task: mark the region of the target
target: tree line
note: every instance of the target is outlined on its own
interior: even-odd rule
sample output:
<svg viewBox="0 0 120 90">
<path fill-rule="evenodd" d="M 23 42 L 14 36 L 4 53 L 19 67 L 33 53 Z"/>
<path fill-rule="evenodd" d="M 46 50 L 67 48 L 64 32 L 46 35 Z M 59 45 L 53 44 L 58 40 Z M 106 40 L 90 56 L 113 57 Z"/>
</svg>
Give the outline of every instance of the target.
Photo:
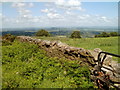
<svg viewBox="0 0 120 90">
<path fill-rule="evenodd" d="M 51 36 L 49 32 L 43 29 L 39 30 L 36 34 L 36 36 L 43 36 L 50 37 Z M 73 31 L 70 36 L 70 38 L 81 38 L 81 36 L 80 31 Z"/>
<path fill-rule="evenodd" d="M 7 45 L 12 43 L 10 42 L 12 42 L 15 40 L 15 36 L 10 34 L 7 34 L 2 37 L 3 40 L 2 41 L 3 45 Z M 100 37 L 107 37 L 120 36 L 120 34 L 117 33 L 119 32 L 108 32 L 110 33 L 106 32 L 103 32 L 94 36 L 95 38 Z M 37 31 L 35 35 L 37 36 L 41 36 L 39 37 L 43 36 L 48 37 L 53 36 L 46 30 L 42 29 L 38 31 Z M 81 32 L 76 30 L 77 31 L 73 31 L 70 35 L 69 38 L 82 38 Z"/>
<path fill-rule="evenodd" d="M 106 32 L 103 32 L 99 34 L 94 36 L 95 38 L 100 37 L 107 37 L 120 36 L 118 33 L 119 32 L 108 32 L 110 33 Z M 43 29 L 39 30 L 36 34 L 36 36 L 44 36 L 48 37 L 51 36 L 49 32 Z M 73 31 L 70 36 L 70 38 L 81 38 L 82 37 L 80 31 L 76 31 L 78 30 L 74 31 Z"/>
<path fill-rule="evenodd" d="M 108 32 L 103 32 L 100 34 L 94 36 L 97 37 L 111 37 L 116 36 L 120 36 L 118 33 L 119 32 L 114 32 L 106 33 Z"/>
</svg>

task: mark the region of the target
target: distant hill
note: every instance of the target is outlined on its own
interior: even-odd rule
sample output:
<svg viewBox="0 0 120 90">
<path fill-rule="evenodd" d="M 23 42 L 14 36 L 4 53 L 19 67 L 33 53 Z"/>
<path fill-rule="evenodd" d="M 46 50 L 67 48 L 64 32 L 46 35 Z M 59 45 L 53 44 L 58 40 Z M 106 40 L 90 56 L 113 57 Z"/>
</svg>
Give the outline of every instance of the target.
<svg viewBox="0 0 120 90">
<path fill-rule="evenodd" d="M 83 38 L 88 37 L 94 37 L 94 35 L 99 34 L 100 34 L 100 33 L 105 31 L 106 32 L 112 32 L 117 31 L 117 28 L 111 27 L 113 28 L 109 27 L 103 27 L 105 28 L 99 27 L 68 27 L 70 28 L 62 27 L 63 28 L 59 27 L 53 27 L 47 28 L 47 27 L 43 29 L 47 30 L 52 36 L 65 36 L 69 37 L 71 33 L 75 30 L 81 31 L 79 32 L 81 33 Z M 30 36 L 34 36 L 37 31 L 43 28 L 3 28 L 2 33 L 2 35 L 9 34 L 7 33 L 19 36 L 20 35 Z"/>
</svg>

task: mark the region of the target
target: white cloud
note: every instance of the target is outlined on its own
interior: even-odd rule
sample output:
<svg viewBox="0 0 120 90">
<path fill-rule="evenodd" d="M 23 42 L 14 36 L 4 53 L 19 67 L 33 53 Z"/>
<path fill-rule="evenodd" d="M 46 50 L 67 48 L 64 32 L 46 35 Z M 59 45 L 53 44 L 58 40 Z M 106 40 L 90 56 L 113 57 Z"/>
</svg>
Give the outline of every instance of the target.
<svg viewBox="0 0 120 90">
<path fill-rule="evenodd" d="M 31 11 L 26 9 L 19 9 L 18 11 L 20 15 L 31 13 Z"/>
<path fill-rule="evenodd" d="M 1 21 L 4 20 L 8 19 L 7 18 L 6 16 L 1 13 L 0 12 L 0 17 Z"/>
<path fill-rule="evenodd" d="M 72 15 L 72 12 L 68 11 L 64 12 L 69 15 Z"/>
<path fill-rule="evenodd" d="M 16 2 L 12 4 L 12 7 L 18 8 L 22 8 L 26 6 L 26 4 L 24 3 L 19 3 L 21 2 L 18 3 Z"/>
<path fill-rule="evenodd" d="M 46 9 L 42 9 L 41 12 L 48 13 L 49 11 L 47 8 Z"/>
<path fill-rule="evenodd" d="M 115 26 L 119 25 L 117 23 L 117 18 L 111 18 L 105 17 L 111 22 L 107 22 L 103 20 L 104 19 L 102 18 L 106 16 L 97 16 L 84 14 L 85 15 L 71 15 L 73 16 L 69 15 L 71 16 L 67 15 L 63 15 L 63 16 L 59 14 L 47 13 L 47 15 L 45 16 L 31 16 L 32 17 L 28 18 L 30 16 L 19 17 L 13 19 L 4 17 L 3 23 L 3 27 L 4 25 L 7 26 L 11 26 L 11 24 L 14 28 L 15 26 L 18 27 L 44 27 L 42 26 L 46 27 L 49 26 L 47 27 L 51 26 L 49 27 L 56 26 L 66 26 L 68 27 L 75 26 L 79 27 L 77 26 Z M 12 23 L 9 23 L 10 22 Z"/>
<path fill-rule="evenodd" d="M 69 24 L 69 26 L 117 26 L 118 25 L 117 22 L 118 21 L 117 18 L 113 20 L 113 18 L 109 18 L 105 16 L 99 16 L 98 14 L 98 16 L 86 14 L 75 14 L 75 13 L 71 15 L 67 15 L 63 18 L 66 18 L 64 20 L 64 24 L 62 25 L 65 25 Z"/>
<path fill-rule="evenodd" d="M 3 25 L 3 27 L 5 27 L 4 24 L 8 26 L 6 27 L 11 27 L 9 26 L 14 27 L 27 27 L 32 26 L 33 22 L 39 21 L 37 19 L 32 16 L 32 14 L 31 10 L 27 9 L 32 7 L 35 5 L 32 3 L 20 3 L 22 2 L 18 3 L 20 2 L 16 2 L 12 4 L 12 6 L 14 9 L 15 7 L 19 15 L 13 18 L 9 18 L 5 17 L 2 19 Z"/>
<path fill-rule="evenodd" d="M 33 22 L 39 22 L 41 20 L 39 18 L 35 18 L 34 17 Z"/>
<path fill-rule="evenodd" d="M 109 22 L 108 18 L 104 16 L 103 16 L 100 18 L 106 22 Z"/>
<path fill-rule="evenodd" d="M 16 23 L 19 23 L 21 21 L 17 20 L 16 19 Z"/>
<path fill-rule="evenodd" d="M 83 16 L 87 17 L 91 17 L 90 16 L 89 14 L 87 14 Z"/>
<path fill-rule="evenodd" d="M 65 1 L 64 0 L 58 0 L 55 2 L 57 5 L 61 5 L 65 4 Z"/>
<path fill-rule="evenodd" d="M 39 16 L 34 16 L 31 18 L 31 22 L 37 23 L 41 22 L 41 17 Z"/>
<path fill-rule="evenodd" d="M 47 16 L 52 19 L 59 18 L 60 18 L 60 15 L 55 13 L 56 14 L 52 13 L 48 13 Z"/>
<path fill-rule="evenodd" d="M 19 18 L 24 21 L 25 20 L 30 21 L 28 19 L 32 18 L 32 14 L 31 10 L 25 8 L 30 8 L 34 6 L 34 4 L 32 3 L 25 3 L 21 2 L 23 3 L 19 2 L 15 2 L 17 3 L 13 3 L 12 6 L 13 7 L 17 9 L 17 11 L 19 14 L 18 18 Z"/>
<path fill-rule="evenodd" d="M 81 4 L 81 2 L 77 0 L 66 0 L 68 1 L 62 0 L 58 0 L 55 2 L 57 5 L 66 6 L 74 6 L 74 7 L 82 5 Z"/>
<path fill-rule="evenodd" d="M 68 10 L 82 10 L 80 11 L 84 10 L 81 8 L 81 2 L 78 0 L 66 0 L 68 1 L 64 0 L 58 0 L 54 3 L 60 8 L 62 8 Z"/>
<path fill-rule="evenodd" d="M 48 9 L 47 7 L 46 9 L 42 9 L 41 12 L 46 13 L 47 17 L 50 19 L 62 19 L 63 18 L 60 14 L 59 15 L 55 9 L 51 8 Z"/>
<path fill-rule="evenodd" d="M 48 9 L 47 7 L 46 9 L 42 9 L 41 12 L 46 13 L 56 13 L 56 10 L 52 8 Z"/>
<path fill-rule="evenodd" d="M 26 19 L 24 18 L 28 19 L 32 18 L 32 15 L 30 10 L 25 9 L 21 9 L 17 12 L 19 12 L 19 17 L 21 18 L 23 18 Z"/>
<path fill-rule="evenodd" d="M 19 27 L 28 27 L 35 26 L 33 27 L 52 26 L 84 26 L 115 26 L 119 25 L 117 23 L 118 19 L 117 18 L 113 19 L 114 18 L 109 18 L 106 16 L 94 15 L 90 15 L 86 13 L 75 11 L 78 10 L 83 10 L 83 8 L 81 8 L 81 2 L 80 2 L 77 0 L 67 0 L 69 1 L 62 0 L 58 0 L 58 2 L 53 6 L 51 6 L 55 4 L 50 4 L 50 5 L 45 7 L 45 8 L 38 11 L 38 12 L 40 11 L 45 14 L 43 14 L 39 16 L 34 16 L 33 17 L 32 12 L 29 8 L 33 7 L 34 5 L 34 3 L 15 3 L 11 6 L 15 8 L 19 14 L 19 16 L 12 18 L 8 18 L 1 14 L 0 12 L 0 17 L 2 17 L 3 23 L 3 25 L 7 26 L 11 26 L 10 25 L 14 27 L 14 26 Z"/>
<path fill-rule="evenodd" d="M 78 16 L 78 19 L 82 20 L 86 18 L 83 16 Z"/>
<path fill-rule="evenodd" d="M 22 8 L 29 7 L 33 7 L 35 5 L 33 3 L 29 3 L 19 2 L 14 2 L 12 5 L 12 7 L 17 8 Z"/>
<path fill-rule="evenodd" d="M 68 6 L 80 6 L 81 5 L 80 1 L 76 0 L 69 0 L 68 2 Z"/>
<path fill-rule="evenodd" d="M 28 3 L 30 4 L 27 6 L 32 7 L 35 5 L 33 3 Z"/>
</svg>

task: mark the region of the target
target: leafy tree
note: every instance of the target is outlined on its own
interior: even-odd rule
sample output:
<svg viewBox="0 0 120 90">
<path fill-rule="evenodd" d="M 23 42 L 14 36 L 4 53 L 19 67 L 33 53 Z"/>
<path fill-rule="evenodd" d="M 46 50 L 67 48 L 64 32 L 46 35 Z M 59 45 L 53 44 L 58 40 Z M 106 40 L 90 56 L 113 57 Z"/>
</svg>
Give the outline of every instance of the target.
<svg viewBox="0 0 120 90">
<path fill-rule="evenodd" d="M 110 36 L 118 36 L 118 33 L 116 32 L 110 32 Z"/>
<path fill-rule="evenodd" d="M 110 34 L 106 32 L 102 32 L 101 34 L 95 35 L 95 37 L 110 37 Z"/>
<path fill-rule="evenodd" d="M 81 38 L 80 31 L 74 31 L 71 35 L 70 37 L 73 38 Z"/>
<path fill-rule="evenodd" d="M 96 38 L 100 36 L 96 35 L 94 37 Z"/>
<path fill-rule="evenodd" d="M 36 36 L 47 36 L 45 37 L 50 36 L 50 33 L 47 31 L 43 29 L 39 30 L 36 34 Z"/>
<path fill-rule="evenodd" d="M 102 32 L 101 36 L 102 35 L 104 37 L 109 37 L 110 35 L 106 32 Z"/>
</svg>

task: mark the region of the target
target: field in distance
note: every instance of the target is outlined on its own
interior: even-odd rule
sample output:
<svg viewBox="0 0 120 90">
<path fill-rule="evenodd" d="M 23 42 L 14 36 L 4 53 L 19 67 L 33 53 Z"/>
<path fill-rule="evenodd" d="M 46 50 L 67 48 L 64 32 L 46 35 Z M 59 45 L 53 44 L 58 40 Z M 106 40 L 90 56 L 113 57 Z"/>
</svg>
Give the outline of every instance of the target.
<svg viewBox="0 0 120 90">
<path fill-rule="evenodd" d="M 67 44 L 71 46 L 83 48 L 88 50 L 92 50 L 96 48 L 99 48 L 104 51 L 116 54 L 118 54 L 118 45 L 119 47 L 118 42 L 118 38 L 120 37 L 109 37 L 105 38 L 107 37 L 103 38 L 85 38 L 75 39 L 64 37 L 35 37 L 33 38 L 37 38 L 45 40 L 49 40 L 52 41 L 57 40 Z"/>
</svg>

